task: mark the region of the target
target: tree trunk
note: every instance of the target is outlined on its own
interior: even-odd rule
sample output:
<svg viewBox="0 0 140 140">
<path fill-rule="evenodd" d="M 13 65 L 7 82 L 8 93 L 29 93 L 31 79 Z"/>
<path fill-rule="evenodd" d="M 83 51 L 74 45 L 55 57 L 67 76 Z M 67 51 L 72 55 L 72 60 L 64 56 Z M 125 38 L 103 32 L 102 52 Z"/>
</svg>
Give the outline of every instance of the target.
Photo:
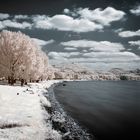
<svg viewBox="0 0 140 140">
<path fill-rule="evenodd" d="M 12 83 L 11 82 L 11 80 L 9 76 L 8 77 L 8 84 Z"/>
<path fill-rule="evenodd" d="M 27 80 L 25 80 L 25 85 L 27 85 Z"/>
<path fill-rule="evenodd" d="M 14 76 L 11 76 L 10 80 L 10 84 L 13 85 L 14 85 L 15 81 Z"/>
<path fill-rule="evenodd" d="M 14 65 L 12 65 L 11 70 L 10 83 L 10 85 L 14 85 L 15 81 L 15 74 Z"/>
<path fill-rule="evenodd" d="M 21 79 L 21 86 L 25 85 L 24 84 L 24 79 Z"/>
<path fill-rule="evenodd" d="M 14 85 L 15 82 L 16 84 L 16 79 L 12 76 L 8 76 L 8 84 L 10 85 Z"/>
</svg>

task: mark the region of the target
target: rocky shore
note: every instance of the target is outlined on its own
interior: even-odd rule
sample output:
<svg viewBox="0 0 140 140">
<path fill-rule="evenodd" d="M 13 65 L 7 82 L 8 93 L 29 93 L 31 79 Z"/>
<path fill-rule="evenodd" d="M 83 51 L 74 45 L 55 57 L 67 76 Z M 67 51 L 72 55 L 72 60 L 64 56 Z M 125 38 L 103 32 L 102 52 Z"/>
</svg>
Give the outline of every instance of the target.
<svg viewBox="0 0 140 140">
<path fill-rule="evenodd" d="M 46 98 L 50 101 L 51 105 L 51 107 L 45 107 L 45 108 L 50 114 L 51 115 L 50 120 L 52 124 L 53 129 L 54 129 L 59 132 L 62 136 L 62 140 L 93 140 L 94 138 L 94 136 L 90 135 L 85 128 L 83 128 L 79 125 L 77 121 L 72 118 L 65 112 L 63 108 L 57 100 L 56 101 L 54 90 L 53 90 L 55 86 L 56 86 L 61 83 L 59 82 L 55 84 L 54 84 L 50 87 L 49 88 L 47 94 L 45 94 Z"/>
</svg>

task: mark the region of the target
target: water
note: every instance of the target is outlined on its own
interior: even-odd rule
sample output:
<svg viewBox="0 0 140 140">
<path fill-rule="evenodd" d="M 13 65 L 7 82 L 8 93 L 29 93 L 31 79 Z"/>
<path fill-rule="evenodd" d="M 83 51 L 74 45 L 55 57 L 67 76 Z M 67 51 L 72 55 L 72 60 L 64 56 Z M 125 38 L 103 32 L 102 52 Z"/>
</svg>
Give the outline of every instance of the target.
<svg viewBox="0 0 140 140">
<path fill-rule="evenodd" d="M 123 139 L 124 140 L 129 138 L 134 139 L 140 139 L 140 82 L 136 81 L 90 81 L 86 82 L 85 80 L 80 82 L 65 82 L 65 84 L 61 84 L 54 89 L 55 94 L 57 99 L 63 107 L 66 112 L 72 117 L 79 122 L 79 124 L 88 129 L 90 133 L 94 135 L 97 140 L 104 140 L 109 139 L 113 140 L 115 139 L 119 140 Z"/>
</svg>

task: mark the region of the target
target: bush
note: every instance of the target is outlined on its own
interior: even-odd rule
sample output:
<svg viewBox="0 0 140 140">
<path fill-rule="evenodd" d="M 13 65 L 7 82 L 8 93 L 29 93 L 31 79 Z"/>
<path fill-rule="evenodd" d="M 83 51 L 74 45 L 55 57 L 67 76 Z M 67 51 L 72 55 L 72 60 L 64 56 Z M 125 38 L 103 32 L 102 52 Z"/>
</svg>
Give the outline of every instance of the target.
<svg viewBox="0 0 140 140">
<path fill-rule="evenodd" d="M 121 77 L 120 75 L 120 80 L 128 80 L 128 78 L 126 76 L 122 75 Z"/>
</svg>

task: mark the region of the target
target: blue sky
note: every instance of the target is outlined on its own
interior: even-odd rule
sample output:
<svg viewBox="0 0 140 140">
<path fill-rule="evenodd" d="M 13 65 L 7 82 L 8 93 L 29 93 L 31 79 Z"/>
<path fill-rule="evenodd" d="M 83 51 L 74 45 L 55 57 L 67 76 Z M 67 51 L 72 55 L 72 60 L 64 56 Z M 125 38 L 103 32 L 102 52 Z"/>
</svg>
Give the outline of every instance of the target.
<svg viewBox="0 0 140 140">
<path fill-rule="evenodd" d="M 0 5 L 0 30 L 5 30 L 19 31 L 23 32 L 33 38 L 38 44 L 42 46 L 42 50 L 46 52 L 50 59 L 50 64 L 71 63 L 78 63 L 94 69 L 107 70 L 113 68 L 118 68 L 131 69 L 140 68 L 140 3 L 139 1 L 129 0 L 128 1 L 122 0 L 114 1 L 116 0 L 97 0 L 57 0 L 52 1 L 48 0 L 47 1 L 43 0 L 20 0 L 22 1 L 16 0 L 11 1 L 9 0 L 1 0 Z"/>
</svg>

